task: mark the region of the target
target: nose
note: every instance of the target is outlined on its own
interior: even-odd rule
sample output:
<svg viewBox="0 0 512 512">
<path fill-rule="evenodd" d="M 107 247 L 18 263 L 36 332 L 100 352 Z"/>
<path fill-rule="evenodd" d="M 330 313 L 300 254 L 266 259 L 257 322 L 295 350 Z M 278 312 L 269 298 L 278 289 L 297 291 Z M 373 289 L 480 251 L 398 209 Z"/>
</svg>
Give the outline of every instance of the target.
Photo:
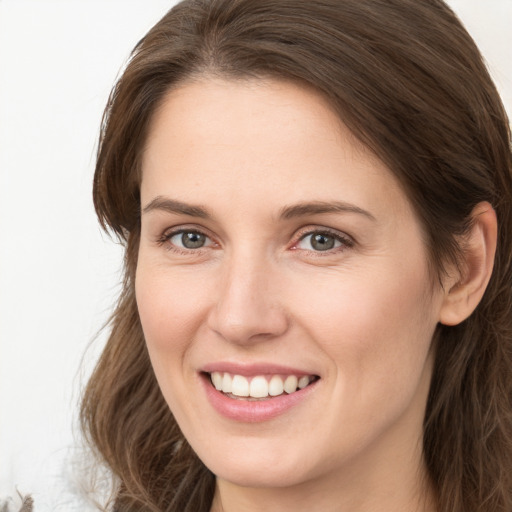
<svg viewBox="0 0 512 512">
<path fill-rule="evenodd" d="M 279 300 L 280 293 L 278 289 L 281 283 L 277 269 L 262 259 L 242 256 L 238 258 L 233 257 L 225 265 L 219 277 L 220 282 L 216 297 L 216 302 L 211 309 L 208 318 L 208 326 L 224 339 L 232 343 L 241 344 L 247 344 L 274 338 L 284 334 L 288 328 L 288 319 L 285 310 Z"/>
</svg>

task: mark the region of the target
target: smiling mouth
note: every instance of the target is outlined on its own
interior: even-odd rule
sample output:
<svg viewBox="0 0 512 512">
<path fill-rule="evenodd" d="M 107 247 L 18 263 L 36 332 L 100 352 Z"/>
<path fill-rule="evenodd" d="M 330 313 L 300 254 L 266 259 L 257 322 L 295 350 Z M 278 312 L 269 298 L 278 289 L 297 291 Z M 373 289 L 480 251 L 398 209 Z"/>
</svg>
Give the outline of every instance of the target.
<svg viewBox="0 0 512 512">
<path fill-rule="evenodd" d="M 303 376 L 289 375 L 285 376 L 279 375 L 260 375 L 252 377 L 246 377 L 242 375 L 233 374 L 226 372 L 213 372 L 208 374 L 211 382 L 215 389 L 230 398 L 237 400 L 255 401 L 262 400 L 266 400 L 285 395 L 290 395 L 307 387 L 320 378 L 315 375 L 301 375 Z"/>
</svg>

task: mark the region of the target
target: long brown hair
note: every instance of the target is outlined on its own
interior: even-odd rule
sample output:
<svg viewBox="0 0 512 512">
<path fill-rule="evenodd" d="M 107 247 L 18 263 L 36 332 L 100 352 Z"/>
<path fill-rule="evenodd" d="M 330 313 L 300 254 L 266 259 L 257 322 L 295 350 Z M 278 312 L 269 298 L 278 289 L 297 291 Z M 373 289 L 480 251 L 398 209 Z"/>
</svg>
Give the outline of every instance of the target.
<svg viewBox="0 0 512 512">
<path fill-rule="evenodd" d="M 456 327 L 439 326 L 435 338 L 436 360 L 424 423 L 424 459 L 442 512 L 510 512 L 512 508 L 512 166 L 509 121 L 477 48 L 453 12 L 440 0 L 185 0 L 172 9 L 135 47 L 128 66 L 112 92 L 103 118 L 94 183 L 94 202 L 101 225 L 121 238 L 126 248 L 124 287 L 111 321 L 111 334 L 84 394 L 81 415 L 83 429 L 91 443 L 111 469 L 119 483 L 115 501 L 115 511 L 209 511 L 214 490 L 214 477 L 195 455 L 181 433 L 160 392 L 147 353 L 134 296 L 134 281 L 140 230 L 140 160 L 151 118 L 168 90 L 184 80 L 203 75 L 235 79 L 247 77 L 276 77 L 308 83 L 321 93 L 352 132 L 385 163 L 399 179 L 423 225 L 434 277 L 443 274 L 445 262 L 458 260 L 457 238 L 467 230 L 471 211 L 481 200 L 491 202 L 498 216 L 499 236 L 494 272 L 483 299 L 471 317 Z"/>
</svg>

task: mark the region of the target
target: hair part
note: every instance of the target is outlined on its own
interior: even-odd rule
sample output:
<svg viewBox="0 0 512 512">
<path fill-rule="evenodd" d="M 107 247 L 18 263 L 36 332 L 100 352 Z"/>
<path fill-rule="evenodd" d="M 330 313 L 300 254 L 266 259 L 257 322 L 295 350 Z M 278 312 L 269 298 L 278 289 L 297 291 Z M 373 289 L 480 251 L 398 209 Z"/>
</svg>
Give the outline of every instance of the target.
<svg viewBox="0 0 512 512">
<path fill-rule="evenodd" d="M 459 259 L 461 239 L 470 227 L 472 210 L 480 201 L 489 201 L 497 213 L 499 229 L 494 271 L 483 299 L 471 317 L 458 326 L 438 326 L 434 340 L 436 359 L 424 425 L 424 459 L 442 512 L 509 512 L 512 508 L 512 263 L 512 162 L 508 119 L 478 49 L 455 15 L 441 0 L 187 0 L 177 5 L 136 45 L 127 68 L 111 93 L 102 124 L 94 183 L 94 203 L 101 224 L 122 239 L 126 245 L 124 289 L 111 321 L 112 331 L 100 361 L 89 382 L 82 404 L 82 426 L 121 482 L 117 510 L 209 511 L 215 480 L 187 444 L 159 390 L 149 361 L 135 301 L 134 285 L 140 229 L 140 199 L 141 159 L 152 117 L 170 89 L 197 77 L 215 76 L 226 79 L 275 78 L 306 83 L 322 94 L 352 133 L 390 168 L 401 184 L 422 224 L 433 274 L 439 278 Z"/>
</svg>

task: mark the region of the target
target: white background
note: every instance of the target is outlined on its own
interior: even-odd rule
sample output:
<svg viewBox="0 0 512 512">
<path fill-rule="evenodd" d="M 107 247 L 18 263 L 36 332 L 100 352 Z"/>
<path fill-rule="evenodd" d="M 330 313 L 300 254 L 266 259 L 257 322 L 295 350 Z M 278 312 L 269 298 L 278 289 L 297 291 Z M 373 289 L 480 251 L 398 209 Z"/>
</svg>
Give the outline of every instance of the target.
<svg viewBox="0 0 512 512">
<path fill-rule="evenodd" d="M 0 496 L 13 495 L 16 489 L 34 494 L 37 512 L 71 511 L 76 509 L 70 503 L 70 467 L 76 433 L 73 429 L 80 391 L 105 339 L 104 335 L 95 336 L 107 318 L 118 289 L 121 249 L 100 232 L 93 212 L 91 190 L 96 142 L 102 111 L 112 84 L 132 48 L 143 35 L 175 2 L 160 0 L 0 0 Z M 485 55 L 508 110 L 512 114 L 512 0 L 450 0 L 450 4 L 457 11 Z M 76 510 L 86 509 L 78 504 Z"/>
</svg>

